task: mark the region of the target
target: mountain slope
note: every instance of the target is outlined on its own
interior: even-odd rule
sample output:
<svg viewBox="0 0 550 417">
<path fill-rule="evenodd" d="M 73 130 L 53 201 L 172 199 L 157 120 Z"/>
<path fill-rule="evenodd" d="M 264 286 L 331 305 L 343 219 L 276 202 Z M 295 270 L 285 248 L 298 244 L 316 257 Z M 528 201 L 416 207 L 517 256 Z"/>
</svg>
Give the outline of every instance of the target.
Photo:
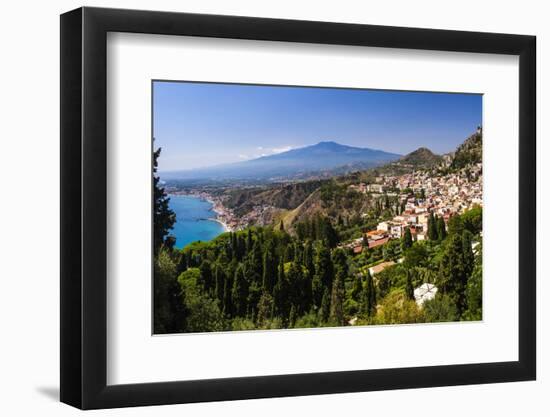
<svg viewBox="0 0 550 417">
<path fill-rule="evenodd" d="M 443 157 L 435 154 L 427 148 L 421 147 L 414 151 L 401 158 L 398 162 L 401 164 L 407 164 L 411 165 L 416 168 L 430 168 L 439 164 L 443 161 Z"/>
<path fill-rule="evenodd" d="M 470 165 L 482 162 L 482 132 L 480 127 L 478 131 L 466 139 L 456 150 L 453 155 L 451 165 L 451 169 L 460 169 Z"/>
<path fill-rule="evenodd" d="M 398 159 L 400 155 L 367 148 L 360 148 L 339 144 L 335 142 L 321 142 L 317 144 L 255 159 L 236 163 L 221 165 L 207 168 L 160 174 L 165 179 L 194 179 L 199 178 L 222 179 L 272 179 L 291 178 L 311 173 L 320 173 L 358 164 L 364 169 L 380 165 Z"/>
<path fill-rule="evenodd" d="M 356 174 L 357 179 L 365 181 L 370 181 L 374 177 L 380 175 L 402 175 L 420 169 L 431 169 L 436 168 L 446 160 L 443 156 L 435 154 L 429 149 L 424 147 L 420 147 L 399 159 L 380 166 Z"/>
<path fill-rule="evenodd" d="M 225 203 L 226 206 L 234 210 L 237 215 L 244 215 L 255 206 L 267 205 L 282 209 L 292 210 L 301 204 L 305 199 L 327 181 L 312 180 L 268 187 L 248 189 L 240 189 L 230 190 L 227 192 L 228 198 Z"/>
</svg>

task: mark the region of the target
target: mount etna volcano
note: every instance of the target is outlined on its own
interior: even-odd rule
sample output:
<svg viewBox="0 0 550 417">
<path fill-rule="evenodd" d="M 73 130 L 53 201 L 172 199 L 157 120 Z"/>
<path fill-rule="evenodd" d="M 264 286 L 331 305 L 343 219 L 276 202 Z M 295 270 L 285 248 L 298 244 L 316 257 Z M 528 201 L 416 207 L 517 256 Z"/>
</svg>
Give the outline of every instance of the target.
<svg viewBox="0 0 550 417">
<path fill-rule="evenodd" d="M 165 172 L 160 175 L 164 179 L 173 179 L 190 180 L 201 179 L 224 180 L 230 179 L 257 180 L 282 179 L 334 173 L 344 173 L 351 170 L 366 169 L 381 165 L 399 159 L 401 155 L 373 149 L 348 146 L 331 141 L 327 141 L 300 148 L 294 149 L 284 152 L 245 161 L 197 169 Z"/>
</svg>

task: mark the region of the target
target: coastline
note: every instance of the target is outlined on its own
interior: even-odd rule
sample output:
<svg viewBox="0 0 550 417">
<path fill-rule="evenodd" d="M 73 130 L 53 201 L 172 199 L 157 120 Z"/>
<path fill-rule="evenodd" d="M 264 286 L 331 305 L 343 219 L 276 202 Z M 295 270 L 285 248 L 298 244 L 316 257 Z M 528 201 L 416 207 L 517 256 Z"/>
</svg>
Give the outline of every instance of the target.
<svg viewBox="0 0 550 417">
<path fill-rule="evenodd" d="M 216 213 L 216 217 L 211 219 L 221 224 L 224 229 L 224 233 L 233 231 L 231 227 L 229 226 L 225 220 L 227 209 L 219 201 L 215 201 L 210 195 L 206 195 L 204 199 L 212 205 L 211 210 Z"/>
<path fill-rule="evenodd" d="M 208 220 L 210 220 L 218 223 L 222 226 L 224 230 L 222 233 L 230 232 L 232 231 L 226 223 L 221 220 L 217 218 L 212 218 Z"/>
<path fill-rule="evenodd" d="M 208 194 L 204 192 L 196 193 L 173 192 L 168 194 L 168 196 L 187 196 L 197 198 L 204 201 L 208 202 L 212 205 L 211 210 L 215 213 L 215 217 L 209 218 L 208 220 L 214 221 L 220 224 L 224 229 L 222 233 L 233 232 L 234 228 L 227 223 L 232 220 L 233 215 L 229 210 L 224 207 L 221 201 Z"/>
</svg>

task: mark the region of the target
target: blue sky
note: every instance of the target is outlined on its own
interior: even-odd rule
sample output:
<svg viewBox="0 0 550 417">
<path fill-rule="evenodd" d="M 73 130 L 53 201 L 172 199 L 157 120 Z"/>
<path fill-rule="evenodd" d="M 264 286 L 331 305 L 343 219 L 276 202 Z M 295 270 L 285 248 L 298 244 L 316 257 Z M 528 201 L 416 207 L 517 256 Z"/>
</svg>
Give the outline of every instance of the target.
<svg viewBox="0 0 550 417">
<path fill-rule="evenodd" d="M 153 116 L 155 147 L 162 146 L 159 171 L 182 170 L 240 161 L 315 144 L 321 141 L 333 141 L 351 146 L 364 147 L 405 154 L 423 146 L 438 154 L 453 150 L 482 123 L 482 95 L 346 89 L 173 82 L 155 81 L 153 90 L 154 110 Z"/>
</svg>

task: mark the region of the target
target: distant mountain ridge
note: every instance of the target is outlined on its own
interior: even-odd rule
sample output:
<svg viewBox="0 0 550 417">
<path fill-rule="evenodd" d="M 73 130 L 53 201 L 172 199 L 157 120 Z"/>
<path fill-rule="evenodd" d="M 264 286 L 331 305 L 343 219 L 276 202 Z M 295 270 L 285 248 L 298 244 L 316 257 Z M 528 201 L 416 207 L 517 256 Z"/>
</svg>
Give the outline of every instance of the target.
<svg viewBox="0 0 550 417">
<path fill-rule="evenodd" d="M 363 169 L 371 168 L 380 165 L 399 159 L 402 155 L 368 148 L 362 148 L 343 145 L 333 141 L 324 141 L 316 144 L 250 160 L 205 168 L 183 171 L 161 173 L 162 179 L 195 179 L 199 178 L 222 179 L 282 179 L 303 176 L 309 173 L 321 173 L 334 170 L 339 172 L 359 166 Z"/>
</svg>

